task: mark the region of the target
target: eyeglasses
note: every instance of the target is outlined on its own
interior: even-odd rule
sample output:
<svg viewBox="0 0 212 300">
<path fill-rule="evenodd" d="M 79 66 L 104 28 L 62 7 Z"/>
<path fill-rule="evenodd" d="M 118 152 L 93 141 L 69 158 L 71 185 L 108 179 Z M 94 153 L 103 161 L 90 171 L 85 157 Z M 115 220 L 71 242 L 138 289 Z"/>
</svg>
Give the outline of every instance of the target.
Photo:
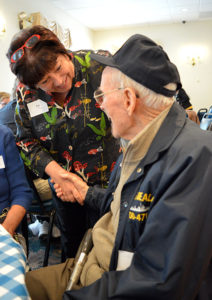
<svg viewBox="0 0 212 300">
<path fill-rule="evenodd" d="M 40 40 L 40 35 L 36 34 L 33 35 L 27 39 L 23 46 L 19 48 L 12 54 L 11 58 L 11 62 L 14 63 L 18 62 L 24 55 L 24 49 L 25 47 L 30 49 L 31 48 Z"/>
<path fill-rule="evenodd" d="M 103 105 L 102 104 L 104 100 L 104 95 L 120 90 L 125 89 L 123 88 L 117 88 L 113 90 L 103 93 L 101 89 L 98 88 L 94 93 L 94 98 L 99 105 Z"/>
</svg>

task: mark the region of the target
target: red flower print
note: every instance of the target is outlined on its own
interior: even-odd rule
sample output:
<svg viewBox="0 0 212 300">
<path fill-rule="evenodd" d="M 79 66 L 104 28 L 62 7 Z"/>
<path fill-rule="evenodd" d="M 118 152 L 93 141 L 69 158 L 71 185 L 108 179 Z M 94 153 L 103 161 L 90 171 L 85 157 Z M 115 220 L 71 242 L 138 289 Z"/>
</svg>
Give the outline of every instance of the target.
<svg viewBox="0 0 212 300">
<path fill-rule="evenodd" d="M 95 106 L 96 108 L 100 108 L 99 102 L 98 104 L 96 101 Z"/>
<path fill-rule="evenodd" d="M 52 106 L 56 103 L 55 102 L 52 98 L 52 100 L 48 102 L 49 107 L 50 106 Z"/>
<path fill-rule="evenodd" d="M 81 170 L 86 169 L 88 164 L 86 163 L 82 164 L 81 162 L 77 161 L 76 160 L 73 164 L 75 171 L 77 172 Z"/>
<path fill-rule="evenodd" d="M 69 161 L 73 160 L 72 159 L 72 155 L 71 157 L 70 154 L 67 152 L 69 151 L 64 151 L 62 155 L 63 157 Z"/>
<path fill-rule="evenodd" d="M 98 173 L 98 170 L 96 168 L 96 172 L 88 172 L 87 174 L 88 179 L 89 178 L 94 175 Z"/>
<path fill-rule="evenodd" d="M 81 170 L 82 169 L 82 165 L 79 161 L 75 161 L 73 164 L 74 168 L 76 172 Z"/>
<path fill-rule="evenodd" d="M 113 162 L 111 165 L 110 172 L 112 172 L 115 166 L 116 162 Z"/>
<path fill-rule="evenodd" d="M 82 165 L 82 169 L 86 169 L 88 164 L 89 163 L 85 163 Z"/>
<path fill-rule="evenodd" d="M 80 87 L 82 85 L 82 81 L 77 81 L 74 86 L 76 87 Z"/>
</svg>

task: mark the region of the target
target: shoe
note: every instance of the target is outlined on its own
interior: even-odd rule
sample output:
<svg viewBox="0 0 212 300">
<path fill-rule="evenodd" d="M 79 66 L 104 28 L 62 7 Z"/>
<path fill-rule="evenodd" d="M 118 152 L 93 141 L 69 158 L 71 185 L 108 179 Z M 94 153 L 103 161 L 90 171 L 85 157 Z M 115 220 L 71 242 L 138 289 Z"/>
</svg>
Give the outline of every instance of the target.
<svg viewBox="0 0 212 300">
<path fill-rule="evenodd" d="M 53 225 L 52 233 L 52 237 L 55 238 L 59 238 L 61 235 L 59 228 L 55 225 Z"/>
<path fill-rule="evenodd" d="M 43 240 L 47 238 L 48 234 L 48 230 L 49 224 L 47 221 L 43 221 L 43 223 L 40 223 L 38 237 Z"/>
<path fill-rule="evenodd" d="M 39 234 L 39 230 L 41 223 L 37 220 L 33 223 L 28 225 L 28 229 L 31 231 L 34 236 L 37 236 Z"/>
</svg>

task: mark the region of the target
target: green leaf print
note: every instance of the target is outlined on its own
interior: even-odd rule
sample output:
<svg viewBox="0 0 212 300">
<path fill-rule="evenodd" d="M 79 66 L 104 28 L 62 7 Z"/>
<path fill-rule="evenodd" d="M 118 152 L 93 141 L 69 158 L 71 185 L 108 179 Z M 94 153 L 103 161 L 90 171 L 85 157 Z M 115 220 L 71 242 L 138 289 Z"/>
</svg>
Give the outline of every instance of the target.
<svg viewBox="0 0 212 300">
<path fill-rule="evenodd" d="M 86 68 L 82 68 L 82 72 L 85 72 L 87 67 L 88 68 L 89 68 L 91 64 L 90 63 L 91 58 L 90 57 L 91 52 L 89 51 L 85 56 L 85 60 L 84 60 L 80 57 L 76 55 L 75 56 L 75 57 L 82 66 Z"/>
<path fill-rule="evenodd" d="M 57 115 L 57 109 L 58 108 L 54 107 L 52 109 L 51 115 L 53 120 L 56 120 L 57 118 L 56 119 Z"/>
<path fill-rule="evenodd" d="M 92 124 L 87 124 L 87 126 L 91 128 L 94 132 L 95 133 L 98 135 L 96 139 L 99 140 L 104 136 L 106 136 L 106 124 L 104 114 L 102 111 L 100 125 L 100 129 L 97 128 L 97 127 Z"/>
<path fill-rule="evenodd" d="M 30 167 L 31 166 L 31 162 L 25 155 L 21 149 L 20 154 L 20 155 L 26 166 Z"/>
<path fill-rule="evenodd" d="M 101 117 L 100 125 L 101 131 L 104 133 L 103 136 L 107 135 L 106 134 L 106 129 L 105 131 L 106 127 L 105 117 L 103 113 L 102 112 Z"/>
<path fill-rule="evenodd" d="M 50 134 L 50 135 L 53 140 L 54 135 L 53 130 L 51 126 L 55 125 L 57 120 L 57 108 L 55 107 L 53 107 L 51 111 L 51 116 L 50 116 L 46 113 L 43 114 L 45 118 L 48 123 L 47 125 L 46 123 L 46 128 L 50 128 L 51 129 Z"/>
<path fill-rule="evenodd" d="M 89 51 L 85 56 L 85 60 L 87 68 L 89 68 L 91 64 L 90 63 L 91 58 L 90 57 L 91 52 Z"/>
<path fill-rule="evenodd" d="M 52 125 L 56 124 L 57 116 L 57 108 L 55 107 L 53 107 L 51 111 L 51 116 L 50 116 L 46 113 L 43 114 L 47 122 Z"/>
<path fill-rule="evenodd" d="M 87 126 L 91 128 L 97 135 L 102 135 L 102 131 L 97 128 L 93 125 L 91 124 L 87 124 Z"/>
</svg>

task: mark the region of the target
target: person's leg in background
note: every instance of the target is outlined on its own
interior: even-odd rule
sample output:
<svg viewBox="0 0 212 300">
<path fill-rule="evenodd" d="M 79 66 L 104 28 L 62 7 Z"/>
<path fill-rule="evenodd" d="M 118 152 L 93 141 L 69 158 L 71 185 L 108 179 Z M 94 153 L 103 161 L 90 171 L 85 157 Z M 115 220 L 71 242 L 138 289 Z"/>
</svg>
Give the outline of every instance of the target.
<svg viewBox="0 0 212 300">
<path fill-rule="evenodd" d="M 40 208 L 41 213 L 42 212 L 42 206 L 46 203 L 44 202 L 52 199 L 52 192 L 49 183 L 48 179 L 43 179 L 36 176 L 29 170 L 25 168 L 27 179 L 29 184 L 32 189 L 33 195 L 33 200 L 30 208 L 29 209 L 31 219 L 31 223 L 28 226 L 29 229 L 34 236 L 38 236 L 41 239 L 47 239 L 49 223 L 49 217 L 45 216 L 44 217 L 42 213 L 40 215 L 39 214 L 39 209 Z M 35 211 L 37 211 L 37 215 L 36 216 Z"/>
</svg>

